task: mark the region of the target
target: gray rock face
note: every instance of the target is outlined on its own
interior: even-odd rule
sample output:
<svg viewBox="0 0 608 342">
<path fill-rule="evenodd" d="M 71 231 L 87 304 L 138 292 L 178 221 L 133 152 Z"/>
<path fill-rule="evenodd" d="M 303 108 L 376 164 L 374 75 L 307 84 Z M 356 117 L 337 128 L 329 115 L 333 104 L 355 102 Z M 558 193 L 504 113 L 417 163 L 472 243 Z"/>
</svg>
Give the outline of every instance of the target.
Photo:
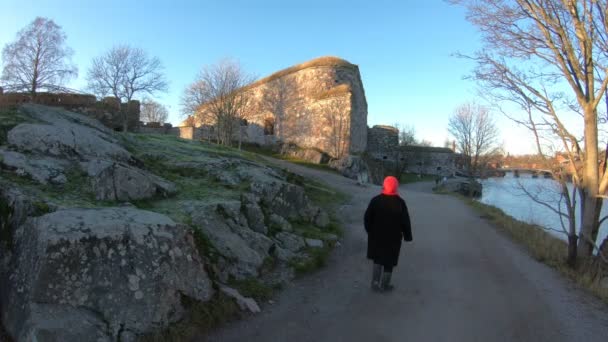
<svg viewBox="0 0 608 342">
<path fill-rule="evenodd" d="M 274 239 L 278 242 L 280 246 L 290 252 L 297 252 L 306 246 L 304 239 L 301 237 L 291 233 L 281 232 L 276 235 Z"/>
<path fill-rule="evenodd" d="M 60 157 L 68 159 L 81 159 L 100 158 L 109 159 L 127 162 L 133 159 L 131 154 L 112 140 L 109 136 L 89 127 L 74 124 L 66 123 L 63 125 L 33 124 L 20 124 L 9 131 L 7 137 L 8 142 L 22 151 L 35 152 L 45 155 Z"/>
<path fill-rule="evenodd" d="M 167 197 L 175 194 L 176 188 L 174 184 L 150 173 L 128 165 L 106 160 L 96 159 L 81 164 L 89 176 L 96 195 L 96 199 L 101 200 L 114 200 L 125 201 L 149 198 L 158 194 L 163 197 Z"/>
<path fill-rule="evenodd" d="M 246 218 L 250 228 L 258 233 L 267 234 L 268 230 L 265 224 L 264 219 L 264 215 L 260 207 L 255 203 L 251 203 L 249 204 L 243 204 L 244 214 Z"/>
<path fill-rule="evenodd" d="M 303 160 L 318 164 L 325 164 L 329 162 L 330 156 L 326 153 L 317 149 L 311 148 L 301 148 L 294 144 L 282 144 L 280 154 L 291 156 Z"/>
<path fill-rule="evenodd" d="M 27 156 L 22 153 L 0 149 L 0 162 L 4 168 L 14 170 L 18 174 L 26 174 L 36 181 L 42 184 L 46 184 L 50 183 L 55 184 L 62 184 L 66 183 L 67 179 L 64 173 L 68 163 L 64 161 L 55 158 L 45 157 Z"/>
<path fill-rule="evenodd" d="M 247 297 L 242 296 L 238 291 L 229 287 L 223 286 L 219 288 L 223 293 L 234 299 L 239 306 L 241 310 L 246 310 L 252 313 L 258 313 L 262 311 L 254 299 Z"/>
<path fill-rule="evenodd" d="M 29 336 L 49 336 L 38 341 L 52 341 L 53 335 L 64 341 L 81 341 L 82 336 L 99 336 L 113 340 L 120 339 L 122 334 L 136 334 L 163 327 L 181 318 L 183 311 L 180 300 L 181 294 L 203 301 L 208 300 L 212 294 L 211 285 L 188 229 L 159 214 L 131 208 L 104 208 L 100 209 L 75 209 L 61 210 L 35 218 L 30 218 L 21 226 L 16 237 L 13 272 L 8 279 L 7 292 L 1 294 L 2 312 L 7 330 L 19 340 L 25 340 Z"/>
<path fill-rule="evenodd" d="M 444 191 L 461 193 L 463 195 L 476 197 L 481 196 L 482 192 L 482 187 L 481 183 L 471 179 L 462 177 L 453 177 L 441 182 L 437 187 L 437 189 Z"/>
<path fill-rule="evenodd" d="M 193 170 L 193 171 L 206 174 L 214 178 L 221 183 L 225 185 L 232 186 L 238 185 L 243 182 L 255 180 L 262 182 L 270 182 L 285 179 L 273 169 L 242 159 L 236 159 L 218 158 L 201 161 L 188 161 L 175 163 L 175 166 L 180 168 Z"/>
<path fill-rule="evenodd" d="M 263 263 L 264 257 L 250 246 L 248 241 L 245 240 L 230 227 L 218 211 L 218 204 L 211 204 L 200 208 L 192 213 L 192 222 L 194 226 L 202 231 L 221 256 L 219 268 L 221 273 L 219 274 L 221 281 L 227 281 L 229 276 L 239 279 L 244 279 L 250 277 L 257 277 L 259 269 Z"/>
<path fill-rule="evenodd" d="M 52 107 L 33 104 L 24 104 L 22 107 L 27 113 L 35 119 L 50 124 L 74 124 L 87 126 L 106 134 L 112 134 L 112 130 L 98 121 L 87 116 L 68 111 L 58 107 Z"/>
<path fill-rule="evenodd" d="M 110 338 L 111 334 L 108 329 L 107 325 L 99 315 L 89 310 L 61 305 L 37 304 L 32 304 L 30 315 L 27 320 L 23 323 L 24 329 L 24 333 L 19 339 L 19 341 L 38 341 L 42 342 L 61 341 L 87 341 L 110 342 L 114 340 Z"/>
<path fill-rule="evenodd" d="M 301 187 L 288 183 L 280 181 L 267 182 L 269 183 L 255 182 L 251 184 L 251 192 L 260 198 L 260 204 L 268 210 L 289 220 L 296 220 L 300 219 L 311 222 L 312 218 L 313 207 L 312 209 L 309 201 Z"/>
<path fill-rule="evenodd" d="M 306 238 L 305 240 L 306 244 L 308 247 L 317 248 L 321 248 L 325 245 L 324 244 L 322 240 Z"/>
<path fill-rule="evenodd" d="M 271 226 L 281 231 L 288 232 L 294 231 L 290 223 L 282 217 L 276 214 L 271 214 L 269 218 L 269 222 Z"/>
<path fill-rule="evenodd" d="M 335 159 L 329 162 L 329 166 L 337 170 L 341 173 L 346 177 L 360 181 L 363 179 L 369 179 L 368 172 L 368 168 L 364 160 L 358 156 L 348 155 L 340 159 Z"/>
<path fill-rule="evenodd" d="M 313 223 L 314 223 L 317 227 L 324 228 L 328 227 L 330 223 L 330 219 L 329 216 L 326 211 L 323 210 L 319 208 L 318 212 L 317 213 L 314 217 Z"/>
</svg>

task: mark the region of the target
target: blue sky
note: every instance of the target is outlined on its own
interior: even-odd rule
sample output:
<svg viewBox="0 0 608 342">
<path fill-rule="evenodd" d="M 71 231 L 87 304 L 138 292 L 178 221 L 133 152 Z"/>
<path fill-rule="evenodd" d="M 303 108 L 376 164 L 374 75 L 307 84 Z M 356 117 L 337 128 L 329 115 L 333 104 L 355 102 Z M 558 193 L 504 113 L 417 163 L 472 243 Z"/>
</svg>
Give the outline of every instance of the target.
<svg viewBox="0 0 608 342">
<path fill-rule="evenodd" d="M 68 35 L 67 44 L 76 51 L 73 60 L 79 67 L 79 77 L 68 85 L 72 88 L 84 89 L 86 73 L 92 59 L 116 44 L 128 44 L 142 48 L 163 61 L 170 84 L 169 92 L 155 98 L 170 108 L 170 121 L 175 124 L 181 121 L 179 98 L 186 85 L 191 82 L 200 68 L 226 57 L 238 59 L 247 71 L 261 77 L 316 57 L 331 55 L 340 57 L 359 65 L 368 101 L 368 125 L 401 123 L 415 126 L 418 137 L 442 146 L 448 135 L 446 127 L 449 116 L 460 103 L 478 99 L 474 82 L 463 80 L 473 67 L 468 61 L 451 56 L 455 51 L 470 53 L 479 48 L 479 34 L 465 19 L 464 10 L 440 0 L 412 1 L 317 1 L 154 1 L 2 0 L 0 4 L 0 47 L 14 40 L 16 32 L 38 16 L 52 18 Z M 512 153 L 528 153 L 528 146 L 519 139 L 509 139 L 526 133 L 503 118 L 497 117 L 507 150 Z"/>
</svg>

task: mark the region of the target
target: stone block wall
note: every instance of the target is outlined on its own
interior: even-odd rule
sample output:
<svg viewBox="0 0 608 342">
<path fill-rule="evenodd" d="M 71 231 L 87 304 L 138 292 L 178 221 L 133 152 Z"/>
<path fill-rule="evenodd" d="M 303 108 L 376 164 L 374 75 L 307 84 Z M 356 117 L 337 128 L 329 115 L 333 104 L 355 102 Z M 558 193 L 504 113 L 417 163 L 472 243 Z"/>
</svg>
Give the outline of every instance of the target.
<svg viewBox="0 0 608 342">
<path fill-rule="evenodd" d="M 396 162 L 404 166 L 404 172 L 409 173 L 419 173 L 433 175 L 449 176 L 459 169 L 457 161 L 460 155 L 455 153 L 451 149 L 447 148 L 430 147 L 422 146 L 402 146 L 391 150 L 375 151 L 368 151 L 368 156 L 382 163 L 389 168 L 393 168 Z"/>
<path fill-rule="evenodd" d="M 35 103 L 50 106 L 57 106 L 92 117 L 100 121 L 106 126 L 116 130 L 121 130 L 123 127 L 123 115 L 120 110 L 127 115 L 128 130 L 132 131 L 136 131 L 139 124 L 140 114 L 140 102 L 135 100 L 129 102 L 128 104 L 120 103 L 120 100 L 113 97 L 107 97 L 97 102 L 95 95 L 84 94 L 62 93 L 37 93 L 33 100 L 30 93 L 5 93 L 0 89 L 0 108 L 17 106 L 24 103 L 34 102 Z"/>
<path fill-rule="evenodd" d="M 390 126 L 380 125 L 376 125 L 368 129 L 368 136 L 367 151 L 371 153 L 381 153 L 387 151 L 392 151 L 398 147 L 399 143 L 398 138 L 399 132 L 397 128 Z"/>
<path fill-rule="evenodd" d="M 317 148 L 335 157 L 337 152 L 350 153 L 363 153 L 367 145 L 367 103 L 358 67 L 344 60 L 333 57 L 322 57 L 278 72 L 260 80 L 244 88 L 253 97 L 252 114 L 247 120 L 250 126 L 263 128 L 261 129 L 247 129 L 249 142 L 262 143 L 272 143 L 276 141 L 295 144 L 304 148 Z M 196 122 L 199 127 L 204 122 Z"/>
<path fill-rule="evenodd" d="M 37 93 L 34 102 L 39 104 L 51 106 L 59 106 L 71 109 L 77 107 L 91 106 L 96 103 L 96 99 L 94 95 L 63 93 L 48 93 Z M 14 106 L 26 103 L 31 102 L 32 96 L 28 93 L 8 93 L 0 92 L 0 106 L 3 107 Z"/>
</svg>

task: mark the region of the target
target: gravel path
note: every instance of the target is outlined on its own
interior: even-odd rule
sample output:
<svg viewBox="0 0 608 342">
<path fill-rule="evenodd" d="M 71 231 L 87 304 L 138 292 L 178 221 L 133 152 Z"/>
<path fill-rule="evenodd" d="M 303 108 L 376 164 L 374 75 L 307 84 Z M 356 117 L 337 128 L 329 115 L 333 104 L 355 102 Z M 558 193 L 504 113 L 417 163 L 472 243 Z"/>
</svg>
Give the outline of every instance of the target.
<svg viewBox="0 0 608 342">
<path fill-rule="evenodd" d="M 402 187 L 400 191 L 409 206 L 415 242 L 403 245 L 399 264 L 394 273 L 395 290 L 388 294 L 373 293 L 369 288 L 372 264 L 365 258 L 366 239 L 361 218 L 369 200 L 381 190 L 378 186 L 359 187 L 351 180 L 336 175 L 277 161 L 283 166 L 306 176 L 314 177 L 353 195 L 352 201 L 341 209 L 339 214 L 345 226 L 345 236 L 341 246 L 336 248 L 326 268 L 292 283 L 274 299 L 274 304 L 263 304 L 263 313 L 228 325 L 211 335 L 196 341 L 441 341 L 608 341 L 608 307 L 582 291 L 555 271 L 531 258 L 520 248 L 494 229 L 467 206 L 454 197 L 431 194 L 431 183 L 418 183 Z"/>
</svg>

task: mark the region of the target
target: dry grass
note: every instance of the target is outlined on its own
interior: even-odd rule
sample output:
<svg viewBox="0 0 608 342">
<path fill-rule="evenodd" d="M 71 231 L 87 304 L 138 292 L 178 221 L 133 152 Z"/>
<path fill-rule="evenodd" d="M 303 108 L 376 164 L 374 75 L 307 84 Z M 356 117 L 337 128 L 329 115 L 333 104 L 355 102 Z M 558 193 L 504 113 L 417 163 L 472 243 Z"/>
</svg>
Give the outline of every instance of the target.
<svg viewBox="0 0 608 342">
<path fill-rule="evenodd" d="M 475 201 L 458 195 L 483 217 L 516 242 L 524 246 L 527 251 L 537 260 L 546 264 L 556 269 L 561 273 L 606 303 L 608 303 L 608 289 L 600 287 L 600 282 L 603 276 L 608 276 L 608 266 L 595 258 L 589 260 L 579 261 L 578 265 L 573 269 L 566 264 L 567 248 L 567 243 L 549 234 L 541 227 L 516 220 L 498 208 Z"/>
</svg>

